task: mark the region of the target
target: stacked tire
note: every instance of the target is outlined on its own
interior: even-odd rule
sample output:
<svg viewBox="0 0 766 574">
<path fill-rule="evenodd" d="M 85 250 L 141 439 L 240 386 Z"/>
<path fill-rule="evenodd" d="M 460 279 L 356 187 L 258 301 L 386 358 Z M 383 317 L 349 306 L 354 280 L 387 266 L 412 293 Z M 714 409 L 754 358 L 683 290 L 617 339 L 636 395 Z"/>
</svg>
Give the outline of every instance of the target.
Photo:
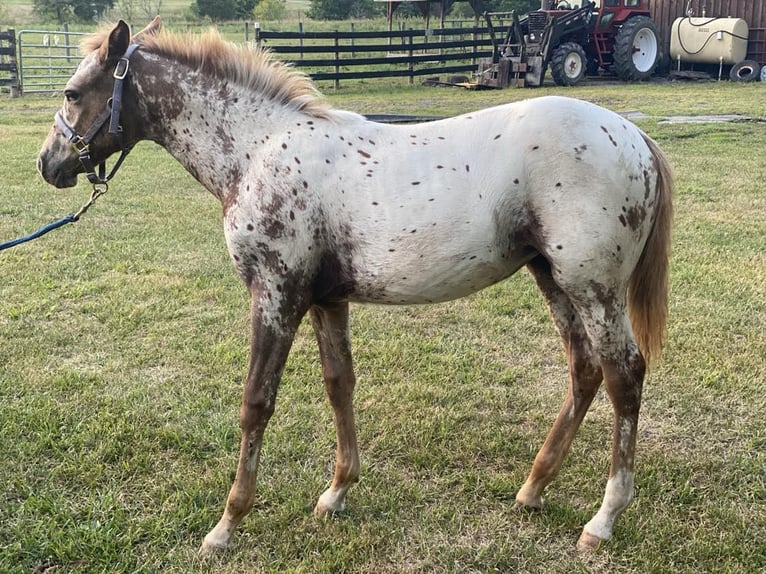
<svg viewBox="0 0 766 574">
<path fill-rule="evenodd" d="M 743 82 L 751 82 L 760 79 L 761 75 L 761 67 L 758 62 L 751 60 L 745 60 L 731 67 L 729 76 L 732 81 Z"/>
</svg>

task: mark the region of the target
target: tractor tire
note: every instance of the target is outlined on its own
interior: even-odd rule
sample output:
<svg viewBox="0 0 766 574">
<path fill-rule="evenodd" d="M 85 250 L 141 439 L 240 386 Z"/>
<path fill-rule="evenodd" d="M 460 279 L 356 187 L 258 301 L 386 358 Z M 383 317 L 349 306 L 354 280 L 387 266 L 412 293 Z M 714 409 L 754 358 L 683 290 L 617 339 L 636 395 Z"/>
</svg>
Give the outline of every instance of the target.
<svg viewBox="0 0 766 574">
<path fill-rule="evenodd" d="M 585 75 L 588 62 L 585 51 L 578 43 L 572 42 L 568 42 L 563 44 L 556 48 L 550 62 L 552 77 L 557 86 L 573 86 L 579 83 Z"/>
<path fill-rule="evenodd" d="M 648 78 L 653 74 L 658 62 L 660 54 L 659 43 L 659 35 L 656 25 L 648 16 L 635 16 L 624 23 L 616 35 L 613 54 L 614 70 L 619 77 L 626 81 L 640 81 Z"/>
</svg>

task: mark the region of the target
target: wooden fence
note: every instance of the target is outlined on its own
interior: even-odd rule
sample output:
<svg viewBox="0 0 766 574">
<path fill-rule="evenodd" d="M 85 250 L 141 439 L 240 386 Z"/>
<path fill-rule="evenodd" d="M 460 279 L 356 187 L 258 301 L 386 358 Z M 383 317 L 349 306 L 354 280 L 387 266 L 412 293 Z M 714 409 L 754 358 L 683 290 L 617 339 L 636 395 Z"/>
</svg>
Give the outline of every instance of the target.
<svg viewBox="0 0 766 574">
<path fill-rule="evenodd" d="M 18 68 L 16 58 L 16 41 L 15 30 L 11 29 L 4 32 L 0 31 L 0 75 L 0 86 L 9 86 L 11 96 L 15 97 L 19 95 Z"/>
<path fill-rule="evenodd" d="M 257 45 L 266 47 L 281 58 L 306 71 L 315 80 L 332 80 L 337 88 L 341 80 L 373 78 L 406 77 L 412 84 L 415 77 L 476 72 L 478 65 L 478 58 L 492 56 L 492 46 L 488 28 L 474 27 L 424 30 L 325 32 L 284 31 L 280 32 L 256 29 L 255 40 Z"/>
</svg>

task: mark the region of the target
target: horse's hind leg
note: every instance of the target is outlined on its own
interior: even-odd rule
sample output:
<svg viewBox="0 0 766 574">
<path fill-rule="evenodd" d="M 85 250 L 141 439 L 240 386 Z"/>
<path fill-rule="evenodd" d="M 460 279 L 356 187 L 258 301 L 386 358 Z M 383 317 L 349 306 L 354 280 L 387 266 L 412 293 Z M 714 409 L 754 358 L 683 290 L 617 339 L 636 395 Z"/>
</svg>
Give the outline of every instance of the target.
<svg viewBox="0 0 766 574">
<path fill-rule="evenodd" d="M 578 541 L 578 548 L 584 550 L 595 548 L 602 541 L 611 538 L 614 523 L 619 514 L 628 506 L 633 497 L 634 460 L 638 420 L 645 369 L 645 362 L 636 342 L 626 310 L 626 286 L 613 277 L 610 281 L 600 282 L 592 278 L 584 282 L 579 278 L 569 284 L 562 278 L 568 275 L 560 272 L 556 280 L 572 301 L 587 332 L 602 371 L 606 389 L 612 403 L 614 415 L 611 463 L 608 481 L 602 505 L 596 515 L 586 524 Z M 568 276 L 578 277 L 576 272 Z"/>
<path fill-rule="evenodd" d="M 542 447 L 536 457 L 528 478 L 516 496 L 517 505 L 539 509 L 542 505 L 542 492 L 558 473 L 565 456 L 602 380 L 601 368 L 593 353 L 589 339 L 579 315 L 569 298 L 553 280 L 549 263 L 541 255 L 528 264 L 528 268 L 546 298 L 553 318 L 561 335 L 567 353 L 569 372 L 569 388 L 558 415 Z"/>
<path fill-rule="evenodd" d="M 320 497 L 315 508 L 315 514 L 319 516 L 344 510 L 346 493 L 352 484 L 358 479 L 360 467 L 353 410 L 353 393 L 355 385 L 355 377 L 353 369 L 348 322 L 348 303 L 313 306 L 310 312 L 319 347 L 326 392 L 334 412 L 337 440 L 335 471 L 331 486 Z"/>
<path fill-rule="evenodd" d="M 601 541 L 610 539 L 615 519 L 632 501 L 635 445 L 645 363 L 636 343 L 626 311 L 624 287 L 609 288 L 590 280 L 587 286 L 561 285 L 553 279 L 548 261 L 539 256 L 528 266 L 546 297 L 567 349 L 570 374 L 570 389 L 551 431 L 536 458 L 530 475 L 517 496 L 518 503 L 527 506 L 539 506 L 543 489 L 555 476 L 603 377 L 614 411 L 614 422 L 612 458 L 608 482 L 603 502 L 597 514 L 586 524 L 578 542 L 578 548 L 584 550 L 595 548 Z"/>
<path fill-rule="evenodd" d="M 602 541 L 611 538 L 614 523 L 619 514 L 631 503 L 634 493 L 634 462 L 638 420 L 645 369 L 645 361 L 636 344 L 628 317 L 623 306 L 618 307 L 619 311 L 608 311 L 593 313 L 599 318 L 586 320 L 589 332 L 597 345 L 604 375 L 605 385 L 613 407 L 614 415 L 611 464 L 605 495 L 599 511 L 585 526 L 577 545 L 580 550 L 592 550 Z"/>
</svg>

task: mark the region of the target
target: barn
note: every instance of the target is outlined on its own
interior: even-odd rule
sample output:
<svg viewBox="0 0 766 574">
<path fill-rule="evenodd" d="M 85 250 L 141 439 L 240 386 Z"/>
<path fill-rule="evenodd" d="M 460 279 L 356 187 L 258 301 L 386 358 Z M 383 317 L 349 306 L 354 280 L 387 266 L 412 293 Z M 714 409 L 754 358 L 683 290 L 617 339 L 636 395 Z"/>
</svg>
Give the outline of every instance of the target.
<svg viewBox="0 0 766 574">
<path fill-rule="evenodd" d="M 748 23 L 750 31 L 748 46 L 748 58 L 758 61 L 761 65 L 766 65 L 766 2 L 760 1 L 742 0 L 651 0 L 650 7 L 652 17 L 657 24 L 666 49 L 669 46 L 673 21 L 677 18 L 686 16 L 690 11 L 694 17 L 725 17 L 742 18 Z"/>
</svg>

